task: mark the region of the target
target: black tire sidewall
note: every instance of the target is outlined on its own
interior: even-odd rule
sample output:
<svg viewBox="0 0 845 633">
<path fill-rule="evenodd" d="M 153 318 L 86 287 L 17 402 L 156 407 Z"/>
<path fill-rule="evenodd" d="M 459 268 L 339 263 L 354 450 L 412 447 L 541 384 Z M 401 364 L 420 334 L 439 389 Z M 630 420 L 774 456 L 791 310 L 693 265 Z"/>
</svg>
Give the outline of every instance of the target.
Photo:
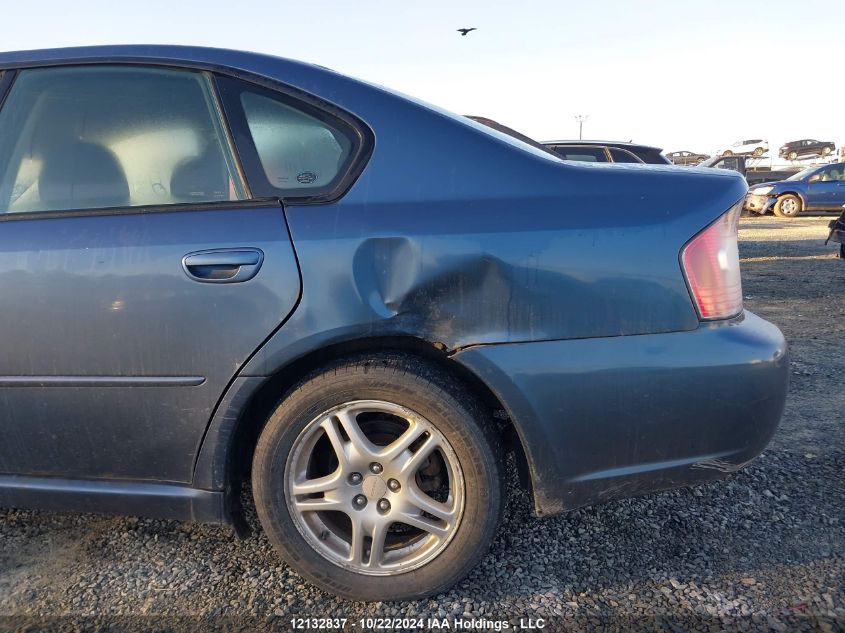
<svg viewBox="0 0 845 633">
<path fill-rule="evenodd" d="M 259 519 L 270 540 L 286 561 L 306 578 L 325 589 L 349 598 L 363 600 L 384 600 L 419 598 L 443 591 L 464 576 L 483 556 L 495 532 L 501 511 L 502 497 L 497 440 L 479 421 L 480 407 L 468 394 L 458 399 L 453 389 L 448 389 L 434 370 L 425 363 L 390 359 L 386 361 L 353 362 L 329 369 L 308 379 L 290 394 L 271 415 L 258 443 L 253 463 L 252 484 Z M 284 480 L 286 460 L 298 436 L 311 420 L 328 410 L 345 402 L 364 399 L 383 400 L 402 405 L 422 415 L 444 435 L 457 455 L 464 477 L 464 513 L 457 530 L 449 544 L 434 560 L 417 569 L 391 576 L 368 576 L 341 568 L 317 553 L 299 532 L 287 508 Z"/>
</svg>

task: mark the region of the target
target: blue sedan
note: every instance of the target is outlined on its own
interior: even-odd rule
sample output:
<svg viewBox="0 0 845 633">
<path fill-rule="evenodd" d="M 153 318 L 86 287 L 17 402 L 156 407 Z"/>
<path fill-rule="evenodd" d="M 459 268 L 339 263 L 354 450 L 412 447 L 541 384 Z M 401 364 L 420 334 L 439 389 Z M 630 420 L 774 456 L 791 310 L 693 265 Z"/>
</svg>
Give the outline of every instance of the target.
<svg viewBox="0 0 845 633">
<path fill-rule="evenodd" d="M 573 163 L 467 119 L 321 67 L 244 52 L 164 46 L 127 46 L 0 53 L 0 350 L 0 505 L 70 511 L 125 513 L 228 524 L 245 532 L 240 490 L 249 486 L 262 528 L 285 561 L 311 582 L 350 599 L 407 600 L 444 591 L 472 570 L 495 536 L 505 497 L 507 452 L 514 455 L 537 514 L 547 516 L 606 500 L 725 477 L 758 456 L 773 435 L 784 407 L 789 364 L 784 338 L 778 328 L 743 309 L 736 226 L 747 185 L 737 173 L 671 167 Z"/>
<path fill-rule="evenodd" d="M 835 163 L 821 166 L 810 167 L 782 181 L 759 184 L 750 188 L 745 205 L 748 210 L 763 215 L 770 211 L 779 217 L 794 217 L 803 211 L 841 211 L 845 203 L 845 163 Z"/>
</svg>

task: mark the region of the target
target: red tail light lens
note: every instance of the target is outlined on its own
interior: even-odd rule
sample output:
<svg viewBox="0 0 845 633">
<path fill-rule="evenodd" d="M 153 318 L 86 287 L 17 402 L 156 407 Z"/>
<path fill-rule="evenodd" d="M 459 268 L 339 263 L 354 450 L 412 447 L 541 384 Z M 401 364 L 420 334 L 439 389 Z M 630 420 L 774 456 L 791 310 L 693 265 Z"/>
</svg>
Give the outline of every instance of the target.
<svg viewBox="0 0 845 633">
<path fill-rule="evenodd" d="M 692 239 L 682 250 L 681 261 L 690 291 L 701 319 L 723 319 L 735 316 L 743 310 L 742 293 L 737 238 L 737 229 L 741 206 L 741 202 Z"/>
</svg>

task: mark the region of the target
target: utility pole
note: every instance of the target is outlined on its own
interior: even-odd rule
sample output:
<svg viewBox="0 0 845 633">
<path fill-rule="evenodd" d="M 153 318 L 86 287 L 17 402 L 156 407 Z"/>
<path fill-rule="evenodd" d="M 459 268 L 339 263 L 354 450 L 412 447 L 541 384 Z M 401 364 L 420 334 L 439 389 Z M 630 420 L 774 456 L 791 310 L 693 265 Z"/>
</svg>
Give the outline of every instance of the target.
<svg viewBox="0 0 845 633">
<path fill-rule="evenodd" d="M 579 115 L 574 116 L 579 125 L 579 140 L 582 140 L 583 136 L 582 131 L 583 133 L 583 124 L 589 117 L 589 115 Z"/>
</svg>

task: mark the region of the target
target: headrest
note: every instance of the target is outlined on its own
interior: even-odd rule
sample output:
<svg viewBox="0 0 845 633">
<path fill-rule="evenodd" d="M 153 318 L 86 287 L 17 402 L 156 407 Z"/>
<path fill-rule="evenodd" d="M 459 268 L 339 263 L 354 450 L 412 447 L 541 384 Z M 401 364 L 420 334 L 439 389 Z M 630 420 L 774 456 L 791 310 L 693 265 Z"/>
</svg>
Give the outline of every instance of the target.
<svg viewBox="0 0 845 633">
<path fill-rule="evenodd" d="M 72 141 L 53 148 L 47 153 L 38 180 L 38 191 L 43 207 L 51 209 L 66 209 L 114 207 L 127 206 L 129 202 L 129 189 L 126 177 L 115 155 L 105 147 L 91 143 L 80 141 Z"/>
</svg>

